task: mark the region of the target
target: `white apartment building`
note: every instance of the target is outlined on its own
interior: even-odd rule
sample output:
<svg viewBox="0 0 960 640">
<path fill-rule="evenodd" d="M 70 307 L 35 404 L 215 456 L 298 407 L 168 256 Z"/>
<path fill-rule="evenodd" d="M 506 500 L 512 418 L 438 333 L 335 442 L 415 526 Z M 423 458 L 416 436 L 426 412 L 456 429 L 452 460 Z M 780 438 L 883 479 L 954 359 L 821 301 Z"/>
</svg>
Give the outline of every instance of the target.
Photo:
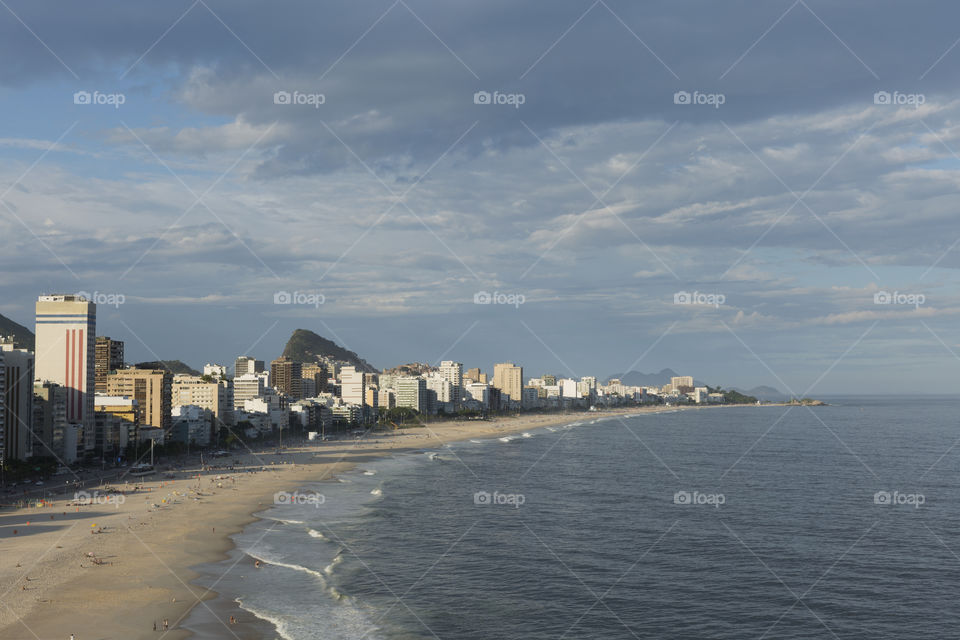
<svg viewBox="0 0 960 640">
<path fill-rule="evenodd" d="M 234 379 L 233 392 L 233 404 L 235 410 L 242 409 L 246 400 L 257 398 L 263 395 L 265 387 L 264 377 L 254 374 L 245 374 Z"/>
<path fill-rule="evenodd" d="M 463 382 L 463 364 L 452 361 L 442 361 L 440 365 L 438 373 L 441 378 L 450 382 L 452 389 L 451 399 L 444 401 L 453 403 L 456 407 L 461 401 Z"/>
<path fill-rule="evenodd" d="M 176 374 L 173 379 L 172 386 L 172 407 L 192 405 L 209 409 L 218 420 L 228 425 L 234 424 L 233 415 L 234 404 L 233 385 L 230 381 L 224 378 L 210 382 L 206 381 L 200 377 L 187 374 Z"/>
</svg>

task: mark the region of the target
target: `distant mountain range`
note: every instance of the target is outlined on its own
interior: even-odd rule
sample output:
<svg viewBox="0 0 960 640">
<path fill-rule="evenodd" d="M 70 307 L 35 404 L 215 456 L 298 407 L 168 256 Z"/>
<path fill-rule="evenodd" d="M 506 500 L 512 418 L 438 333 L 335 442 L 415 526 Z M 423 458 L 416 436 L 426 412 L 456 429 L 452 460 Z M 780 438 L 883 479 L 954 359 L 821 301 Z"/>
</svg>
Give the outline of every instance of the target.
<svg viewBox="0 0 960 640">
<path fill-rule="evenodd" d="M 672 377 L 676 377 L 681 375 L 669 368 L 664 368 L 660 372 L 648 374 L 636 371 L 616 374 L 609 376 L 608 380 L 614 378 L 620 379 L 624 385 L 633 386 L 662 386 L 670 383 Z M 699 381 L 694 380 L 695 386 L 706 386 Z"/>
<path fill-rule="evenodd" d="M 668 367 L 659 372 L 650 374 L 634 371 L 612 375 L 607 378 L 619 378 L 623 384 L 630 386 L 663 386 L 669 383 L 672 377 L 676 377 L 680 375 Z M 759 386 L 752 389 L 745 389 L 738 387 L 731 387 L 726 390 L 734 390 L 748 396 L 753 396 L 761 400 L 775 401 L 788 399 L 790 397 L 771 386 Z M 705 383 L 694 379 L 695 386 L 709 386 Z"/>
<path fill-rule="evenodd" d="M 370 373 L 375 373 L 379 371 L 355 353 L 309 330 L 298 329 L 293 332 L 284 349 L 283 355 L 288 357 L 297 362 L 304 363 L 316 363 L 319 357 L 327 358 L 332 360 L 346 362 L 362 371 Z"/>
<path fill-rule="evenodd" d="M 201 375 L 201 372 L 196 370 L 179 360 L 170 360 L 166 361 L 152 361 L 137 363 L 132 366 L 138 369 L 157 370 L 167 370 L 174 374 L 187 374 L 195 376 Z"/>
<path fill-rule="evenodd" d="M 35 337 L 32 331 L 8 318 L 0 314 L 0 337 L 7 336 L 13 336 L 14 342 L 18 347 L 35 351 Z"/>
</svg>

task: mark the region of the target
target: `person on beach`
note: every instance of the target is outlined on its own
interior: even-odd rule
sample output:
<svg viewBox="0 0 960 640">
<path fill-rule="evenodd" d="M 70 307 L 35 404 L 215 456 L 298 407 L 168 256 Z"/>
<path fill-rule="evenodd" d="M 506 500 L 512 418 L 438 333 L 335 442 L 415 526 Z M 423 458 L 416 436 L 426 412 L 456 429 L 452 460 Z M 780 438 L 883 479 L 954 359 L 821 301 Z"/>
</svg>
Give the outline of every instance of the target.
<svg viewBox="0 0 960 640">
<path fill-rule="evenodd" d="M 168 620 L 165 617 L 162 622 L 163 629 L 164 631 L 168 630 L 169 626 Z"/>
</svg>

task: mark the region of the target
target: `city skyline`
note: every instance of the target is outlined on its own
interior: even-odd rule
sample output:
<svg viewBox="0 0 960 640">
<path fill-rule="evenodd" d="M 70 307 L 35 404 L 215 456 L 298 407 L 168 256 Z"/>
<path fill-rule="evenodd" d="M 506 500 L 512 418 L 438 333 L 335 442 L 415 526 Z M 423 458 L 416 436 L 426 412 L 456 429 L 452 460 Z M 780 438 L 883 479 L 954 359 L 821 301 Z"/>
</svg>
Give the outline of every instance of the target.
<svg viewBox="0 0 960 640">
<path fill-rule="evenodd" d="M 952 277 L 960 263 L 954 219 L 960 101 L 950 73 L 957 65 L 956 7 L 938 3 L 919 13 L 894 2 L 872 3 L 869 11 L 819 2 L 785 2 L 739 11 L 698 1 L 683 8 L 615 2 L 559 2 L 547 13 L 525 4 L 490 2 L 461 13 L 433 0 L 340 7 L 334 24 L 319 5 L 296 4 L 281 12 L 249 3 L 178 3 L 99 20 L 69 5 L 56 17 L 26 1 L 9 4 L 0 50 L 23 63 L 0 70 L 9 134 L 0 138 L 0 264 L 5 275 L 0 313 L 29 327 L 31 300 L 38 291 L 87 292 L 101 296 L 99 325 L 126 342 L 133 358 L 225 361 L 241 345 L 271 360 L 295 327 L 309 328 L 385 366 L 457 350 L 460 360 L 494 363 L 519 356 L 529 369 L 604 376 L 620 371 L 692 370 L 745 387 L 768 384 L 789 393 L 862 392 L 894 385 L 910 393 L 952 393 L 960 345 L 952 320 L 960 311 L 960 293 Z"/>
</svg>

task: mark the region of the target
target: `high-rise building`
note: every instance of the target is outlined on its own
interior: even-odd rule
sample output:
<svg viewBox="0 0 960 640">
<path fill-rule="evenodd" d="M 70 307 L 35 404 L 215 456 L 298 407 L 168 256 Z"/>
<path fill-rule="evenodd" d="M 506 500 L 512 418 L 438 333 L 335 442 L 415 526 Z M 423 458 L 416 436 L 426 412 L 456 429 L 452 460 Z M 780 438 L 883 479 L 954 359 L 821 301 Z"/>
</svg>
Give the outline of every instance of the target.
<svg viewBox="0 0 960 640">
<path fill-rule="evenodd" d="M 67 397 L 67 420 L 70 425 L 78 425 L 78 445 L 84 450 L 92 451 L 94 443 L 94 414 L 96 313 L 96 305 L 79 295 L 41 295 L 36 303 L 35 362 L 35 380 L 40 382 L 49 381 L 65 386 Z"/>
<path fill-rule="evenodd" d="M 3 419 L 3 437 L 0 441 L 0 460 L 24 460 L 32 455 L 32 439 L 31 434 L 33 415 L 33 403 L 34 353 L 27 350 L 15 348 L 13 342 L 0 342 L 0 349 L 3 359 L 0 365 L 4 370 L 4 378 L 0 388 L 4 391 L 0 399 L 5 408 Z"/>
<path fill-rule="evenodd" d="M 264 378 L 252 373 L 248 373 L 233 379 L 234 386 L 233 390 L 234 404 L 235 411 L 243 410 L 246 400 L 254 399 L 259 397 L 263 394 L 265 387 Z"/>
<path fill-rule="evenodd" d="M 248 356 L 240 356 L 235 360 L 234 378 L 247 374 L 253 374 L 265 371 L 264 360 L 257 360 Z"/>
<path fill-rule="evenodd" d="M 286 356 L 282 356 L 271 362 L 271 369 L 270 378 L 273 386 L 277 391 L 285 394 L 292 399 L 298 399 L 302 397 L 302 365 Z"/>
<path fill-rule="evenodd" d="M 106 392 L 106 379 L 109 372 L 124 368 L 124 341 L 113 340 L 109 337 L 97 336 L 95 342 L 95 392 L 102 394 Z"/>
<path fill-rule="evenodd" d="M 500 363 L 494 365 L 493 387 L 510 396 L 510 400 L 518 403 L 522 400 L 523 377 L 523 368 L 512 363 Z"/>
<path fill-rule="evenodd" d="M 692 392 L 694 388 L 693 376 L 677 376 L 671 378 L 670 387 L 675 391 L 682 393 Z"/>
<path fill-rule="evenodd" d="M 423 378 L 417 377 L 402 376 L 398 377 L 394 380 L 394 387 L 396 398 L 395 402 L 397 407 L 406 407 L 414 409 L 421 413 L 427 412 L 427 391 L 426 382 Z"/>
<path fill-rule="evenodd" d="M 3 449 L 3 444 L 5 440 L 6 433 L 4 427 L 5 423 L 5 413 L 6 415 L 5 403 L 0 402 L 0 429 L 4 429 L 3 431 L 0 431 L 0 466 L 6 460 L 5 455 L 6 452 Z M 5 372 L 3 352 L 0 350 L 0 390 L 6 389 L 5 380 L 6 373 Z"/>
<path fill-rule="evenodd" d="M 117 397 L 97 394 L 95 398 L 95 411 L 97 427 L 95 451 L 101 456 L 105 458 L 116 456 L 126 448 L 128 444 L 134 442 L 138 435 L 140 414 L 136 399 L 128 397 Z"/>
<path fill-rule="evenodd" d="M 319 393 L 323 393 L 327 391 L 328 370 L 326 366 L 321 364 L 302 364 L 302 377 L 304 381 L 308 380 L 312 380 L 312 395 L 307 396 L 305 392 L 303 397 L 312 397 Z"/>
<path fill-rule="evenodd" d="M 344 403 L 360 405 L 364 405 L 366 398 L 366 379 L 363 371 L 357 371 L 356 367 L 352 366 L 343 366 L 340 373 L 341 385 L 341 398 Z"/>
<path fill-rule="evenodd" d="M 442 361 L 440 365 L 439 372 L 440 377 L 450 382 L 452 387 L 452 396 L 450 400 L 455 407 L 459 405 L 462 397 L 463 379 L 463 364 L 452 361 Z"/>
<path fill-rule="evenodd" d="M 207 378 L 185 374 L 176 374 L 173 378 L 171 390 L 172 397 L 171 404 L 173 408 L 180 406 L 197 406 L 209 410 L 216 420 L 226 425 L 234 425 L 233 414 L 234 405 L 233 390 L 233 382 L 229 380 L 220 378 L 211 380 Z"/>
<path fill-rule="evenodd" d="M 72 451 L 65 448 L 65 438 L 69 426 L 66 418 L 67 402 L 66 387 L 50 381 L 34 383 L 33 388 L 34 397 L 33 430 L 33 456 L 53 456 L 67 463 L 73 462 L 78 458 L 75 441 Z M 0 377 L 4 374 L 0 366 Z M 2 407 L 0 407 L 0 415 L 2 415 Z"/>
<path fill-rule="evenodd" d="M 173 375 L 168 370 L 153 370 L 130 368 L 109 373 L 107 380 L 107 396 L 124 396 L 137 401 L 140 426 L 153 426 L 168 431 L 171 426 L 172 392 Z"/>
</svg>

